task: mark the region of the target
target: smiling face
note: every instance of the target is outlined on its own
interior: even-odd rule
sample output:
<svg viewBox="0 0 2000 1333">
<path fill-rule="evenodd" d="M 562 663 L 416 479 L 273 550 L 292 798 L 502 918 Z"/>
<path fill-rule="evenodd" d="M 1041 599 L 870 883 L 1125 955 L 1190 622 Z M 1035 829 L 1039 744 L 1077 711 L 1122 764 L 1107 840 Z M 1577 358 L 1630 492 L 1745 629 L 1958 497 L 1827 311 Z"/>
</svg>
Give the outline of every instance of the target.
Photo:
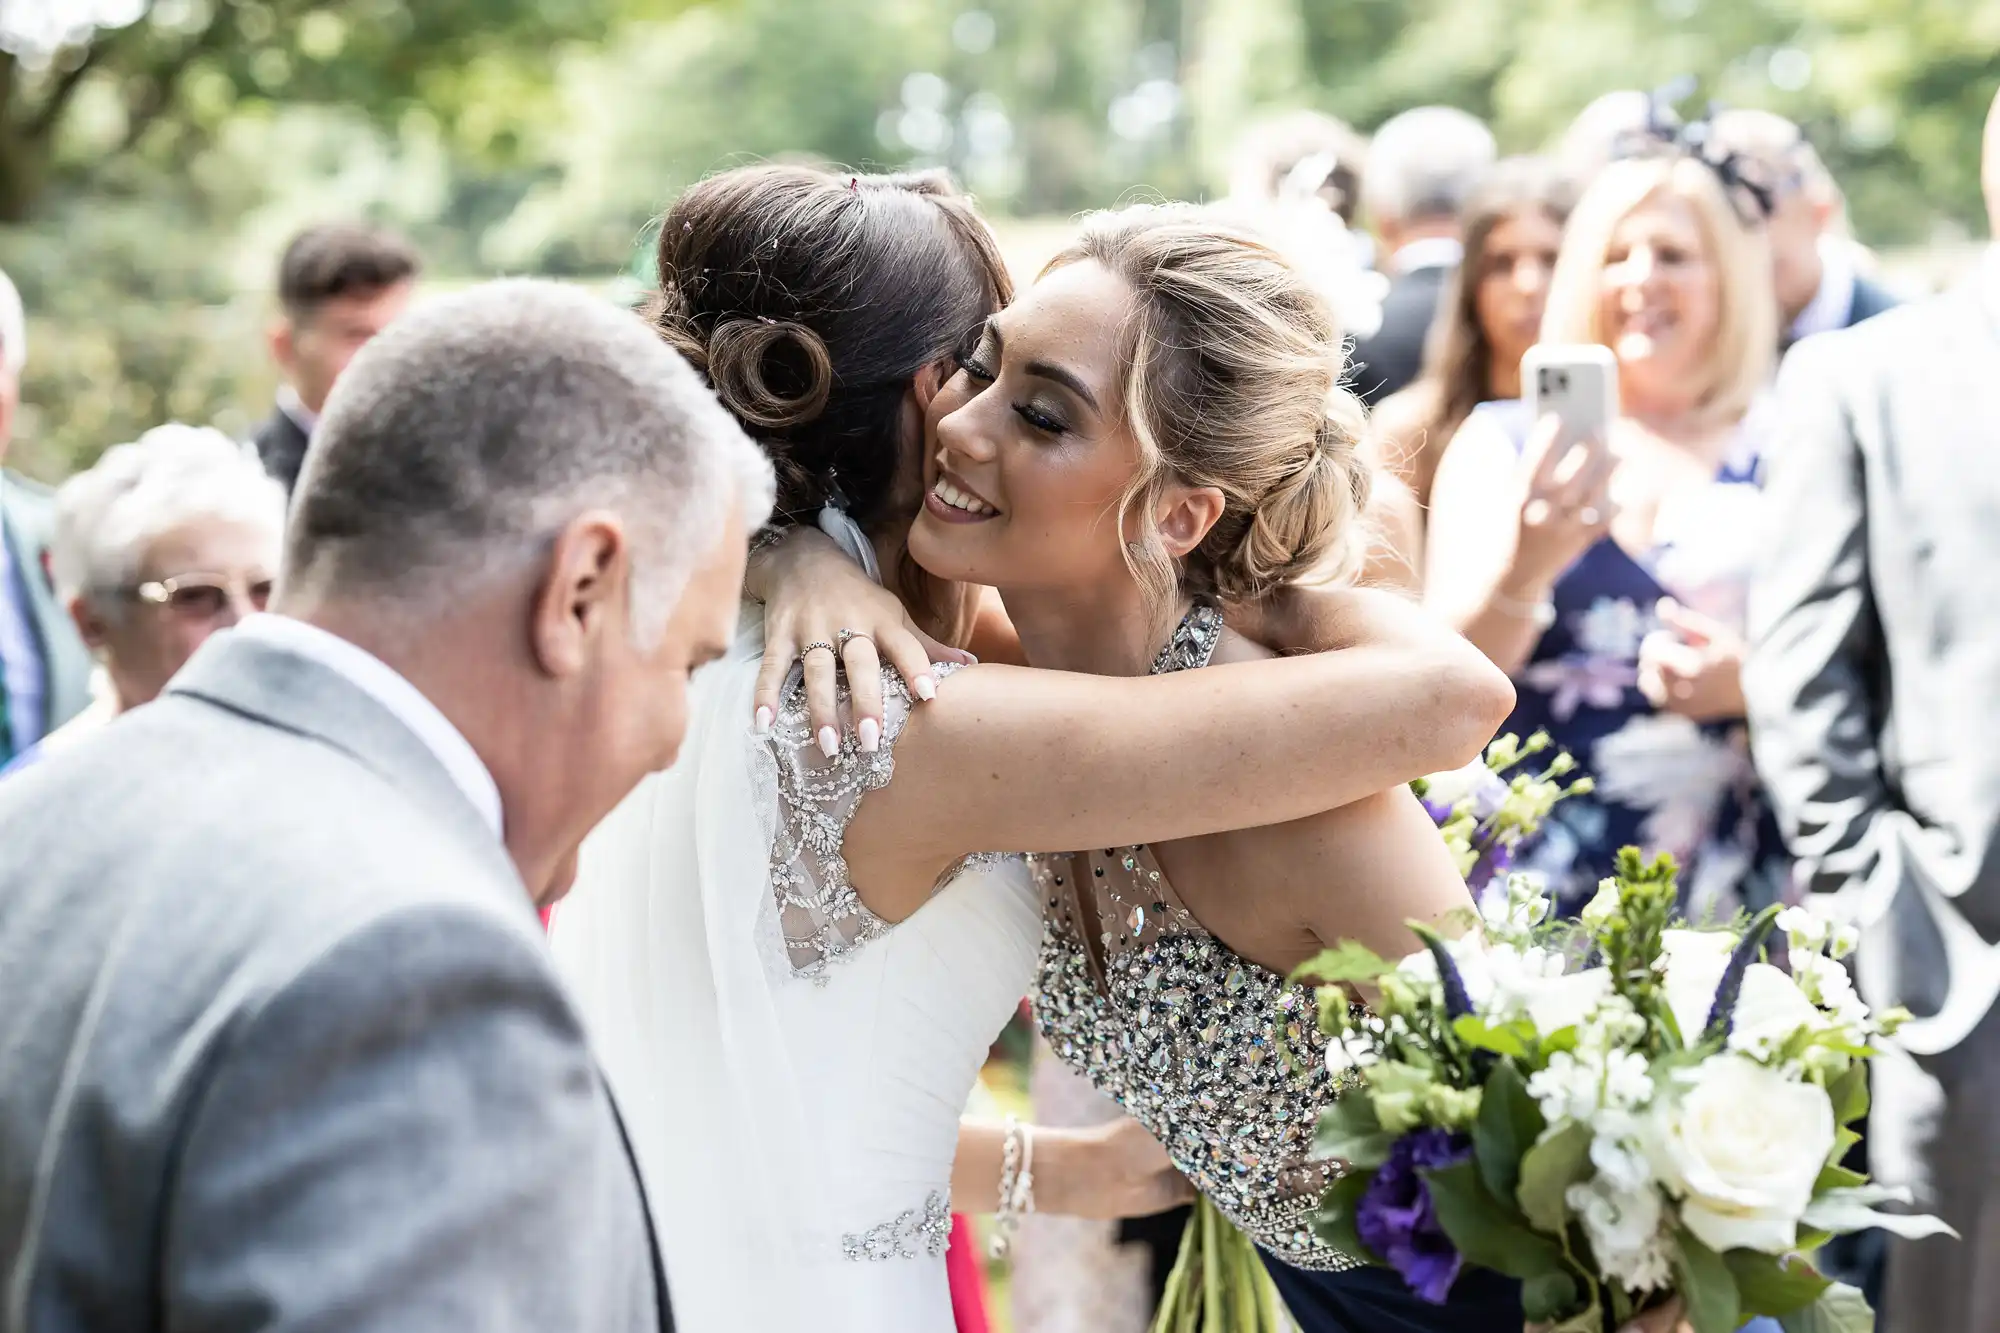
<svg viewBox="0 0 2000 1333">
<path fill-rule="evenodd" d="M 1643 396 L 1665 396 L 1701 378 L 1721 327 L 1721 270 L 1694 207 L 1682 197 L 1662 190 L 1648 196 L 1613 228 L 1598 286 L 1598 321 L 1604 341 L 1617 355 L 1623 385 Z"/>
<path fill-rule="evenodd" d="M 1108 578 L 1129 579 L 1116 515 L 1119 501 L 1140 466 L 1140 444 L 1125 422 L 1122 400 L 1125 332 L 1135 313 L 1135 296 L 1123 279 L 1087 259 L 1056 269 L 989 322 L 929 406 L 926 433 L 933 446 L 925 477 L 931 484 L 910 535 L 910 553 L 937 577 L 1004 587 L 1069 587 Z"/>
</svg>

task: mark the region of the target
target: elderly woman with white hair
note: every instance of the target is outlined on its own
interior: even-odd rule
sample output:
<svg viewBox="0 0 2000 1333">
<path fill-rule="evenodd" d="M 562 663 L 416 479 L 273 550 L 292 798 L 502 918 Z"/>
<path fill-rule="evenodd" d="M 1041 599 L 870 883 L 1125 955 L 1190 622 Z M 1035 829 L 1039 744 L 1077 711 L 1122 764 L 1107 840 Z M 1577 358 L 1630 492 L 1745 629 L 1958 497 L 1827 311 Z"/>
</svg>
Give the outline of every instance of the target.
<svg viewBox="0 0 2000 1333">
<path fill-rule="evenodd" d="M 10 764 L 15 769 L 132 708 L 151 701 L 208 636 L 263 608 L 271 590 L 280 553 L 285 511 L 284 491 L 243 448 L 217 430 L 172 424 L 151 429 L 136 442 L 114 446 L 90 469 L 70 479 L 58 490 L 51 564 L 56 588 L 103 671 L 103 690 L 93 707 Z"/>
</svg>

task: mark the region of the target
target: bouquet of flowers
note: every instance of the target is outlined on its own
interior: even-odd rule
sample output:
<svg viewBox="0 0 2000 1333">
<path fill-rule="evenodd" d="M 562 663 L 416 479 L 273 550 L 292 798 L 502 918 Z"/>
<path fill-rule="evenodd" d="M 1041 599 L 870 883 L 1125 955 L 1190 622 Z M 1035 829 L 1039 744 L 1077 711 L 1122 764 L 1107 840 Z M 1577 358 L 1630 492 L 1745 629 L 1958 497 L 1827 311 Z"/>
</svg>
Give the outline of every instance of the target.
<svg viewBox="0 0 2000 1333">
<path fill-rule="evenodd" d="M 1524 743 L 1512 733 L 1495 740 L 1480 759 L 1461 769 L 1418 780 L 1412 787 L 1439 828 L 1477 900 L 1506 890 L 1502 879 L 1517 850 L 1537 829 L 1558 800 L 1591 790 L 1589 777 L 1568 778 L 1576 766 L 1568 753 L 1556 752 L 1539 772 L 1515 771 L 1551 747 L 1547 733 L 1537 733 Z M 1254 1244 L 1205 1198 L 1197 1199 L 1152 1327 L 1154 1333 L 1279 1333 L 1284 1327 L 1282 1304 Z"/>
<path fill-rule="evenodd" d="M 1854 936 L 1799 908 L 1770 908 L 1736 929 L 1694 930 L 1675 926 L 1675 866 L 1628 848 L 1578 922 L 1549 922 L 1549 902 L 1529 876 L 1514 876 L 1481 904 L 1482 929 L 1453 942 L 1419 927 L 1426 948 L 1395 962 L 1348 942 L 1299 969 L 1318 984 L 1330 1066 L 1363 1082 L 1323 1115 L 1317 1151 L 1349 1166 L 1327 1195 L 1317 1226 L 1331 1244 L 1397 1270 L 1416 1293 L 1442 1302 L 1463 1264 L 1483 1265 L 1522 1280 L 1527 1317 L 1566 1333 L 1599 1333 L 1678 1296 L 1696 1333 L 1732 1333 L 1752 1315 L 1771 1315 L 1796 1333 L 1858 1333 L 1873 1326 L 1865 1300 L 1815 1271 L 1810 1254 L 1830 1236 L 1876 1225 L 1910 1238 L 1947 1231 L 1935 1218 L 1879 1212 L 1878 1205 L 1908 1198 L 1839 1166 L 1867 1104 L 1866 1059 L 1902 1016 L 1868 1011 L 1839 962 Z M 1378 998 L 1366 1013 L 1352 1008 L 1345 985 L 1372 986 Z M 1790 972 L 1766 959 L 1781 931 Z"/>
</svg>

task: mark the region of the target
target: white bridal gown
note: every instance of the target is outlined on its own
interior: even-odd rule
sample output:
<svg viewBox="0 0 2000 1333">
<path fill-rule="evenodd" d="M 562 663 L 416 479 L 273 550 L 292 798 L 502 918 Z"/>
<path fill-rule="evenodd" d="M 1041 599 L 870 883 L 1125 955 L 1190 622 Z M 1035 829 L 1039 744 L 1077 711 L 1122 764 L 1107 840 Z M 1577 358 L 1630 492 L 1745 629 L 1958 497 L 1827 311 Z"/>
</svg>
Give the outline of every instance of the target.
<svg viewBox="0 0 2000 1333">
<path fill-rule="evenodd" d="M 753 735 L 750 704 L 762 646 L 761 610 L 749 604 L 734 652 L 696 677 L 688 734 L 676 766 L 645 781 L 585 843 L 578 885 L 557 911 L 552 943 L 617 1095 L 650 1194 L 680 1333 L 952 1333 L 945 1265 L 950 1177 L 959 1118 L 989 1048 L 1031 983 L 1043 919 L 1028 870 L 1016 859 L 972 857 L 908 920 L 890 927 L 868 912 L 854 893 L 840 849 L 845 827 L 863 794 L 890 781 L 894 744 L 912 705 L 898 678 L 885 670 L 885 736 L 876 754 L 860 754 L 850 733 L 831 761 L 814 744 L 797 680 L 768 736 Z"/>
</svg>

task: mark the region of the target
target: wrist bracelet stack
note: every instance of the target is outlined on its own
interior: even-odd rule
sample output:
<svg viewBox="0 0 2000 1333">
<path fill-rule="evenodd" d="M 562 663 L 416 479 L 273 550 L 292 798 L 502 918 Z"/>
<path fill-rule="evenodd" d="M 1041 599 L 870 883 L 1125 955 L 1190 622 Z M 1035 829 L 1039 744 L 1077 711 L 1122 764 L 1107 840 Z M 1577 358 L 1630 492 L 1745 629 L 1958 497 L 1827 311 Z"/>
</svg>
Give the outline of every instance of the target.
<svg viewBox="0 0 2000 1333">
<path fill-rule="evenodd" d="M 1033 1129 L 1010 1114 L 1006 1122 L 996 1216 L 990 1252 L 992 1258 L 1001 1259 L 1007 1256 L 1022 1217 L 1034 1212 L 1033 1185 Z"/>
<path fill-rule="evenodd" d="M 1537 630 L 1545 630 L 1554 624 L 1557 614 L 1553 601 L 1548 599 L 1531 602 L 1510 598 L 1495 590 L 1488 598 L 1488 604 L 1493 610 L 1514 618 L 1528 620 Z"/>
</svg>

